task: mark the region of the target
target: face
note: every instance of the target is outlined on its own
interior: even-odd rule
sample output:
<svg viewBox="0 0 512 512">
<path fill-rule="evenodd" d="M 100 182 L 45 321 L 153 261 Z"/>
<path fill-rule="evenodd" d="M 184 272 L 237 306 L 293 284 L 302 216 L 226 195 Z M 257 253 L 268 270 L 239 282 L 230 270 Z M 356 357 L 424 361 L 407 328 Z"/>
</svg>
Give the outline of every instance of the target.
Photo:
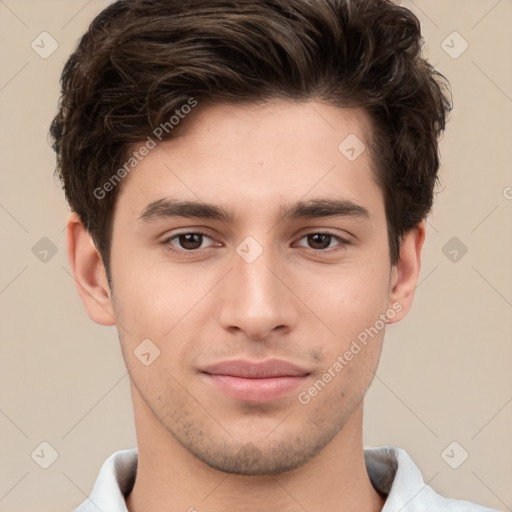
<svg viewBox="0 0 512 512">
<path fill-rule="evenodd" d="M 361 403 L 377 366 L 386 321 L 399 313 L 401 305 L 393 302 L 391 293 L 396 273 L 390 262 L 383 194 L 375 181 L 368 148 L 355 159 L 370 130 L 362 112 L 313 103 L 281 102 L 239 106 L 209 106 L 195 112 L 182 135 L 151 150 L 125 179 L 114 216 L 111 262 L 113 289 L 112 305 L 124 356 L 132 380 L 136 417 L 143 407 L 163 429 L 193 455 L 215 469 L 243 474 L 274 474 L 300 466 L 319 453 L 340 432 Z M 349 147 L 340 143 L 351 136 Z"/>
</svg>

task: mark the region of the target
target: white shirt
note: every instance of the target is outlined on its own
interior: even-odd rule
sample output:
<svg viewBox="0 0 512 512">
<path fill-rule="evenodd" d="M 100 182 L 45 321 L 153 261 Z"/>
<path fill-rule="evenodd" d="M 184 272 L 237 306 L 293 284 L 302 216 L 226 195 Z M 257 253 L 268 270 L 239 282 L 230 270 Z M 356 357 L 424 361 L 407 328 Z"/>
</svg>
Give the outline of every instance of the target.
<svg viewBox="0 0 512 512">
<path fill-rule="evenodd" d="M 382 494 L 388 496 L 381 512 L 498 512 L 492 509 L 480 506 L 466 501 L 443 498 L 424 482 L 421 473 L 408 454 L 402 449 L 390 446 L 364 448 L 365 463 L 372 485 Z M 134 483 L 137 466 L 137 449 L 117 451 L 106 460 L 102 467 L 90 497 L 73 512 L 128 512 L 124 497 L 129 494 Z"/>
</svg>

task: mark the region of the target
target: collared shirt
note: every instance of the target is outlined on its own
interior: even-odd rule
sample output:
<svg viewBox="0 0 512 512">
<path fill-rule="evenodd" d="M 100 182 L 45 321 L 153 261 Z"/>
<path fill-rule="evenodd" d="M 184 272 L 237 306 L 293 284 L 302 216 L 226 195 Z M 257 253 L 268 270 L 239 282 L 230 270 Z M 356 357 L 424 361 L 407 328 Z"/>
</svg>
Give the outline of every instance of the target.
<svg viewBox="0 0 512 512">
<path fill-rule="evenodd" d="M 386 502 L 381 512 L 498 512 L 466 501 L 443 498 L 424 482 L 420 471 L 406 452 L 402 449 L 390 446 L 364 448 L 365 465 L 372 484 L 376 490 L 386 497 Z M 125 501 L 134 484 L 137 467 L 137 449 L 117 451 L 106 460 L 102 467 L 90 497 L 73 512 L 128 512 Z"/>
</svg>

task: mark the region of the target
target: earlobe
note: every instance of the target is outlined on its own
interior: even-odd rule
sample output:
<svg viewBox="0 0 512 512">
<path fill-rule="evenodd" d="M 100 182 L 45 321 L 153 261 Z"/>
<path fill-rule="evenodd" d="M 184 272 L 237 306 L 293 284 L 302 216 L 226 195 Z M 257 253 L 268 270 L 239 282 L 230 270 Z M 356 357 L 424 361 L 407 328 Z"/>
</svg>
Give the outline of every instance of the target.
<svg viewBox="0 0 512 512">
<path fill-rule="evenodd" d="M 405 233 L 402 240 L 399 260 L 392 270 L 391 289 L 388 307 L 393 309 L 398 313 L 387 323 L 394 323 L 403 319 L 407 314 L 411 307 L 418 280 L 421 264 L 421 253 L 425 237 L 425 221 L 421 221 L 416 227 Z"/>
<path fill-rule="evenodd" d="M 72 212 L 67 221 L 67 246 L 68 258 L 78 291 L 89 317 L 95 322 L 102 325 L 116 325 L 110 291 L 104 266 L 101 257 L 88 232 L 76 213 Z"/>
</svg>

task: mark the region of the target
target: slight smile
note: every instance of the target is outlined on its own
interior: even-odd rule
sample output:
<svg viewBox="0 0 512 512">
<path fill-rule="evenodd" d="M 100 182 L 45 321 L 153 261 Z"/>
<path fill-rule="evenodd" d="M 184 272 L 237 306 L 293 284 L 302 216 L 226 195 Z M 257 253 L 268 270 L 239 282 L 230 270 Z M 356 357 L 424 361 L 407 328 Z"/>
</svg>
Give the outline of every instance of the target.
<svg viewBox="0 0 512 512">
<path fill-rule="evenodd" d="M 201 372 L 208 382 L 227 395 L 237 400 L 248 402 L 262 403 L 271 402 L 282 398 L 305 381 L 309 375 L 309 371 L 286 361 L 274 359 L 263 361 L 239 360 L 224 361 L 204 368 Z"/>
</svg>

